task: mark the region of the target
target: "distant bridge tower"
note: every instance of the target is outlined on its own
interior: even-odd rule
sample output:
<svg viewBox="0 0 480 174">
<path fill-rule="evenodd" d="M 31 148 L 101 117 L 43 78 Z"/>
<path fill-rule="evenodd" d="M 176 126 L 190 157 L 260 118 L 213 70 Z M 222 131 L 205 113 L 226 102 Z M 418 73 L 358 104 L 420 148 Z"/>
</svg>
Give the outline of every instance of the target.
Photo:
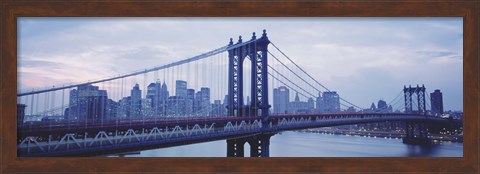
<svg viewBox="0 0 480 174">
<path fill-rule="evenodd" d="M 262 35 L 258 40 L 254 32 L 250 41 L 250 43 L 228 50 L 229 58 L 228 89 L 228 105 L 227 107 L 229 115 L 238 117 L 247 116 L 261 116 L 262 129 L 269 125 L 268 118 L 269 105 L 268 98 L 268 75 L 267 71 L 268 65 L 267 58 L 269 41 L 267 35 L 266 30 L 264 30 Z M 269 157 L 269 146 L 271 134 L 260 134 L 251 137 L 227 140 L 227 157 L 242 157 L 244 151 L 243 146 L 247 141 L 250 145 L 251 157 Z M 246 108 L 243 101 L 244 96 L 243 91 L 243 61 L 248 58 L 251 62 L 251 103 L 247 104 L 251 107 Z M 242 43 L 242 37 L 240 36 L 238 41 L 235 45 L 231 38 L 228 46 L 232 47 Z"/>
<path fill-rule="evenodd" d="M 405 85 L 404 87 L 404 91 L 405 105 L 405 112 L 408 113 L 413 113 L 413 107 L 412 98 L 415 96 L 417 102 L 416 102 L 418 106 L 418 113 L 421 114 L 426 114 L 426 108 L 425 103 L 426 105 L 425 98 L 425 88 L 423 84 L 420 88 L 417 84 L 417 87 L 413 87 L 409 86 L 408 89 Z"/>
</svg>

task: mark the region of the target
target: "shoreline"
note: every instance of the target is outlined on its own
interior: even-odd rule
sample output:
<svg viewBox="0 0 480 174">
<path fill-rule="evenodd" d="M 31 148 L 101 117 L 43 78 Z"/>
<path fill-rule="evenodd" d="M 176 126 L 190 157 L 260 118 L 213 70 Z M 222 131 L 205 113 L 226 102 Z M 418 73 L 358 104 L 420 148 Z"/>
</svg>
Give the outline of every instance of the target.
<svg viewBox="0 0 480 174">
<path fill-rule="evenodd" d="M 405 133 L 401 132 L 391 131 L 392 132 L 382 131 L 360 131 L 354 130 L 334 129 L 316 128 L 314 129 L 307 129 L 296 131 L 299 132 L 315 133 L 332 134 L 336 135 L 357 136 L 369 137 L 378 138 L 390 138 L 401 139 L 405 137 Z M 463 143 L 463 136 L 455 135 L 429 134 L 429 138 L 435 143 L 444 142 L 450 142 Z"/>
</svg>

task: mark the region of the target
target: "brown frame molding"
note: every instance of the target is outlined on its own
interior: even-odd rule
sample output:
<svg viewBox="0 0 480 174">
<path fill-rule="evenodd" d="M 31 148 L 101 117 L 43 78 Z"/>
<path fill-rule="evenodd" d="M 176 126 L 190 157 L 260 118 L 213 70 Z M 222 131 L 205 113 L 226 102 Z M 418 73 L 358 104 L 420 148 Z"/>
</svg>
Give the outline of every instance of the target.
<svg viewBox="0 0 480 174">
<path fill-rule="evenodd" d="M 439 2 L 426 0 L 398 2 L 379 1 L 367 2 L 345 2 L 286 1 L 276 2 L 254 1 L 172 1 L 145 1 L 135 2 L 126 0 L 99 2 L 90 0 L 69 2 L 63 0 L 39 1 L 21 0 L 17 1 L 5 0 L 0 3 L 1 26 L 0 31 L 1 46 L 0 63 L 0 94 L 1 98 L 0 113 L 1 136 L 0 141 L 0 173 L 33 172 L 81 172 L 205 172 L 342 172 L 413 172 L 478 173 L 480 169 L 479 158 L 479 122 L 480 118 L 479 79 L 480 70 L 479 41 L 480 2 L 475 0 L 465 1 L 443 0 Z M 301 16 L 331 16 L 348 17 L 352 16 L 393 17 L 443 17 L 448 16 L 463 17 L 464 21 L 464 158 L 265 158 L 96 158 L 16 158 L 16 106 L 17 62 L 16 17 L 23 16 L 109 16 L 113 17 L 128 16 L 245 16 L 253 17 L 258 16 L 296 17 Z"/>
</svg>

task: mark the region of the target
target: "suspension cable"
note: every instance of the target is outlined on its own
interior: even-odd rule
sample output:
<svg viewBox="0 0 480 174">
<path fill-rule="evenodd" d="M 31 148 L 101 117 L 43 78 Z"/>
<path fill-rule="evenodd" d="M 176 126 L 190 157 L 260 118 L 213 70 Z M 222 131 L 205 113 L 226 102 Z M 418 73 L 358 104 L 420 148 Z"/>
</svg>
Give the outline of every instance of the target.
<svg viewBox="0 0 480 174">
<path fill-rule="evenodd" d="M 283 52 L 272 42 L 271 41 L 272 47 L 273 45 L 276 49 L 277 50 L 285 57 L 291 62 L 304 73 L 313 80 L 319 85 L 323 87 L 326 90 L 330 92 L 330 90 L 320 83 L 314 78 L 299 66 L 293 61 Z M 353 106 L 363 110 L 364 109 L 346 100 L 341 97 L 339 97 L 340 99 L 341 100 Z"/>
</svg>

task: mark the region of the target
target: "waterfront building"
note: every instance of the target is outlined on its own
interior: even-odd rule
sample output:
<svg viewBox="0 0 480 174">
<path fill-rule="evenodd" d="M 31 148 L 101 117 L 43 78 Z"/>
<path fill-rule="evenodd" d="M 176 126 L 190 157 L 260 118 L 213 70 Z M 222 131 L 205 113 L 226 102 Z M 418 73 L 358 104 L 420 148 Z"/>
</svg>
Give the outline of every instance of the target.
<svg viewBox="0 0 480 174">
<path fill-rule="evenodd" d="M 433 115 L 442 115 L 444 113 L 443 106 L 443 99 L 442 92 L 438 89 L 437 89 L 432 93 L 430 93 L 431 103 L 431 111 Z"/>
</svg>

